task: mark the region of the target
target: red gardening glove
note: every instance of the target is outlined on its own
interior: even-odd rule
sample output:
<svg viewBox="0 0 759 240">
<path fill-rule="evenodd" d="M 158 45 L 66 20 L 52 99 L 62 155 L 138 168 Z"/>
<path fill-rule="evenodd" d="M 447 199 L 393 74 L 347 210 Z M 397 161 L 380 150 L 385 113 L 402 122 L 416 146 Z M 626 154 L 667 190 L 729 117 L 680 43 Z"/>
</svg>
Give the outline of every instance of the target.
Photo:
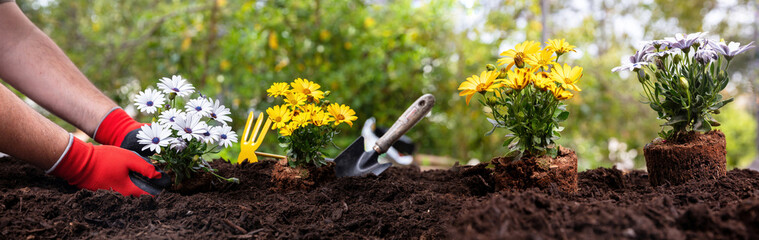
<svg viewBox="0 0 759 240">
<path fill-rule="evenodd" d="M 99 143 L 106 145 L 111 145 L 134 151 L 146 157 L 154 154 L 148 149 L 143 150 L 142 145 L 137 142 L 137 138 L 136 136 L 141 126 L 146 124 L 138 122 L 131 117 L 121 108 L 115 108 L 102 120 L 94 134 L 94 139 Z"/>
<path fill-rule="evenodd" d="M 112 146 L 95 146 L 72 137 L 70 139 L 71 143 L 62 157 L 48 172 L 65 180 L 70 184 L 82 188 L 92 190 L 103 189 L 115 191 L 127 196 L 137 196 L 145 194 L 157 195 L 163 188 L 168 187 L 171 183 L 168 176 L 135 152 Z"/>
</svg>

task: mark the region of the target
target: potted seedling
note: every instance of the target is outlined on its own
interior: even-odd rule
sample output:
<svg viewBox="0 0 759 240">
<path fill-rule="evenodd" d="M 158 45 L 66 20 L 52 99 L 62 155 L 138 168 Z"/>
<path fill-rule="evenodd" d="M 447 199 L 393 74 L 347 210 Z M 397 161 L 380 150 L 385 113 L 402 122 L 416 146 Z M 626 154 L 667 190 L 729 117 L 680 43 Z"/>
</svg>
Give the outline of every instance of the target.
<svg viewBox="0 0 759 240">
<path fill-rule="evenodd" d="M 233 120 L 228 116 L 231 111 L 217 100 L 212 100 L 195 91 L 194 87 L 184 78 L 175 75 L 170 78 L 162 78 L 157 85 L 159 90 L 148 88 L 138 94 L 134 99 L 135 104 L 140 111 L 153 116 L 152 124 L 142 126 L 137 135 L 138 143 L 144 145 L 143 150 L 149 149 L 155 153 L 150 158 L 171 175 L 174 183 L 172 190 L 187 193 L 206 190 L 210 187 L 211 180 L 215 177 L 224 181 L 233 182 L 239 182 L 237 178 L 226 178 L 217 174 L 204 156 L 211 153 L 215 153 L 237 141 L 237 135 L 228 124 Z"/>
<path fill-rule="evenodd" d="M 692 179 L 716 179 L 726 175 L 726 141 L 723 133 L 712 128 L 720 125 L 712 116 L 719 113 L 719 109 L 734 99 L 725 99 L 720 92 L 729 84 L 727 69 L 735 56 L 753 47 L 753 43 L 743 46 L 735 42 L 728 44 L 722 41 L 715 41 L 704 38 L 705 33 L 678 34 L 673 38 L 651 41 L 629 58 L 631 63 L 612 69 L 613 72 L 625 70 L 635 73 L 644 90 L 648 105 L 657 113 L 659 118 L 664 120 L 659 137 L 645 146 L 644 153 L 650 182 L 654 187 L 665 183 L 679 184 Z"/>
<path fill-rule="evenodd" d="M 325 177 L 334 177 L 333 170 L 324 168 L 328 163 L 323 152 L 326 147 L 334 146 L 332 139 L 338 132 L 337 126 L 344 124 L 352 127 L 353 123 L 357 118 L 354 111 L 349 106 L 330 102 L 324 99 L 329 96 L 329 91 L 320 91 L 320 85 L 306 79 L 298 78 L 289 83 L 281 82 L 274 83 L 267 91 L 268 96 L 283 100 L 282 104 L 271 107 L 266 110 L 268 116 L 272 123 L 272 129 L 278 129 L 278 140 L 280 144 L 287 152 L 287 159 L 275 165 L 272 175 L 272 179 L 279 189 L 303 189 L 313 185 L 315 180 Z"/>
<path fill-rule="evenodd" d="M 503 144 L 508 150 L 506 156 L 493 158 L 490 163 L 495 167 L 494 176 L 497 189 L 517 188 L 521 189 L 534 187 L 545 188 L 552 186 L 566 192 L 574 192 L 577 188 L 577 157 L 574 151 L 560 146 L 555 143 L 563 129 L 559 124 L 568 118 L 569 114 L 563 101 L 573 97 L 572 91 L 579 92 L 578 81 L 582 75 L 582 68 L 557 63 L 560 57 L 573 50 L 574 46 L 568 44 L 564 39 L 548 41 L 545 48 L 541 50 L 540 43 L 529 41 L 517 44 L 515 48 L 502 53 L 497 63 L 500 69 L 489 63 L 479 76 L 473 75 L 459 86 L 460 96 L 465 96 L 468 105 L 473 95 L 481 95 L 480 104 L 486 106 L 485 111 L 489 116 L 488 121 L 493 124 L 493 129 L 486 134 L 492 134 L 496 128 L 505 128 L 510 131 Z"/>
</svg>

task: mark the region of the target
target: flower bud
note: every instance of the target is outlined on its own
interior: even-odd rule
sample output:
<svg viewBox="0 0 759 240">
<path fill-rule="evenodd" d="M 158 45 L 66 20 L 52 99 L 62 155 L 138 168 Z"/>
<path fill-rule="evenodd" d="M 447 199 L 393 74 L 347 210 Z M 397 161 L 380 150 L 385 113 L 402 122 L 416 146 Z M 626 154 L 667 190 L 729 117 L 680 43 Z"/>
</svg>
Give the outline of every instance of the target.
<svg viewBox="0 0 759 240">
<path fill-rule="evenodd" d="M 331 93 L 331 91 L 325 91 L 323 95 L 325 98 L 329 96 Z"/>
<path fill-rule="evenodd" d="M 678 64 L 682 59 L 681 55 L 679 54 L 675 54 L 674 56 L 674 60 L 673 58 L 675 64 Z M 661 67 L 662 69 L 664 68 L 662 67 Z"/>
<path fill-rule="evenodd" d="M 524 68 L 525 64 L 523 57 L 519 55 L 518 55 L 514 57 L 514 61 L 515 65 L 519 68 Z"/>
<path fill-rule="evenodd" d="M 175 92 L 171 92 L 169 95 L 169 100 L 174 100 L 177 95 Z"/>
<path fill-rule="evenodd" d="M 689 84 L 687 79 L 683 77 L 680 77 L 679 82 L 680 86 L 684 89 L 688 89 L 689 88 Z"/>
<path fill-rule="evenodd" d="M 664 69 L 664 64 L 662 60 L 660 59 L 662 58 L 656 58 L 655 61 L 655 65 L 660 69 Z"/>
<path fill-rule="evenodd" d="M 637 71 L 638 79 L 641 83 L 643 83 L 649 80 L 649 76 L 645 74 L 645 73 L 642 69 L 638 69 Z"/>
<path fill-rule="evenodd" d="M 497 104 L 498 101 L 496 97 L 490 96 L 492 97 L 487 98 L 486 103 L 488 106 L 492 106 Z"/>
<path fill-rule="evenodd" d="M 487 64 L 486 67 L 487 71 L 492 71 L 496 69 L 496 67 L 492 64 Z"/>
<path fill-rule="evenodd" d="M 507 71 L 506 68 L 502 68 L 500 72 L 499 73 L 499 77 L 498 75 L 497 79 L 506 79 L 508 74 L 507 75 Z"/>
</svg>

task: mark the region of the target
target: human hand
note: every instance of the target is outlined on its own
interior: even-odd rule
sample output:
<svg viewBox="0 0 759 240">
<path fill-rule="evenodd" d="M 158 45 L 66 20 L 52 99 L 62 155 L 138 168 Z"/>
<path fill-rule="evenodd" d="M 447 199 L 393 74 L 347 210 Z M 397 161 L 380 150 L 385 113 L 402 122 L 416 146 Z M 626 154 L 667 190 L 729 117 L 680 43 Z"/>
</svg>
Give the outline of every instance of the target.
<svg viewBox="0 0 759 240">
<path fill-rule="evenodd" d="M 94 139 L 101 144 L 117 146 L 136 152 L 142 156 L 147 157 L 153 155 L 153 152 L 148 149 L 143 150 L 143 145 L 139 144 L 136 136 L 141 126 L 146 124 L 138 122 L 131 118 L 122 108 L 117 108 L 113 110 L 102 120 L 94 134 Z"/>
<path fill-rule="evenodd" d="M 60 177 L 72 185 L 82 188 L 92 190 L 103 189 L 115 191 L 127 196 L 137 196 L 146 194 L 157 195 L 165 188 L 170 186 L 171 182 L 168 176 L 137 153 L 117 147 L 104 145 L 96 146 L 71 137 L 69 146 L 62 157 L 47 173 Z"/>
</svg>

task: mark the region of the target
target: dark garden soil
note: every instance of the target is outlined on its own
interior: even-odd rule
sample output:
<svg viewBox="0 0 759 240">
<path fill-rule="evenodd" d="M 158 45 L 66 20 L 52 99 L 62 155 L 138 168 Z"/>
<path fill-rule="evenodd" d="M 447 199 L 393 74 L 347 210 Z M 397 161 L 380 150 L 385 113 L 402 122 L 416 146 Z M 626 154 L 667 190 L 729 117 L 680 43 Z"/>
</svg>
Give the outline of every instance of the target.
<svg viewBox="0 0 759 240">
<path fill-rule="evenodd" d="M 724 177 L 714 180 L 691 181 L 677 186 L 663 185 L 652 189 L 645 172 L 636 171 L 625 174 L 614 169 L 596 169 L 579 173 L 577 193 L 565 193 L 555 188 L 519 190 L 506 190 L 494 193 L 491 170 L 480 166 L 421 172 L 416 167 L 392 167 L 379 177 L 323 178 L 329 181 L 316 183 L 303 190 L 276 190 L 270 178 L 274 161 L 236 166 L 214 162 L 222 175 L 238 177 L 242 183 L 238 185 L 218 184 L 212 191 L 188 195 L 166 192 L 155 198 L 145 196 L 138 198 L 124 197 L 112 192 L 79 190 L 58 179 L 45 176 L 41 170 L 16 160 L 6 158 L 0 161 L 0 239 L 94 238 L 99 239 L 233 239 L 250 238 L 273 239 L 375 239 L 379 238 L 396 239 L 609 239 L 756 239 L 759 235 L 759 172 L 748 170 L 732 170 Z"/>
</svg>

